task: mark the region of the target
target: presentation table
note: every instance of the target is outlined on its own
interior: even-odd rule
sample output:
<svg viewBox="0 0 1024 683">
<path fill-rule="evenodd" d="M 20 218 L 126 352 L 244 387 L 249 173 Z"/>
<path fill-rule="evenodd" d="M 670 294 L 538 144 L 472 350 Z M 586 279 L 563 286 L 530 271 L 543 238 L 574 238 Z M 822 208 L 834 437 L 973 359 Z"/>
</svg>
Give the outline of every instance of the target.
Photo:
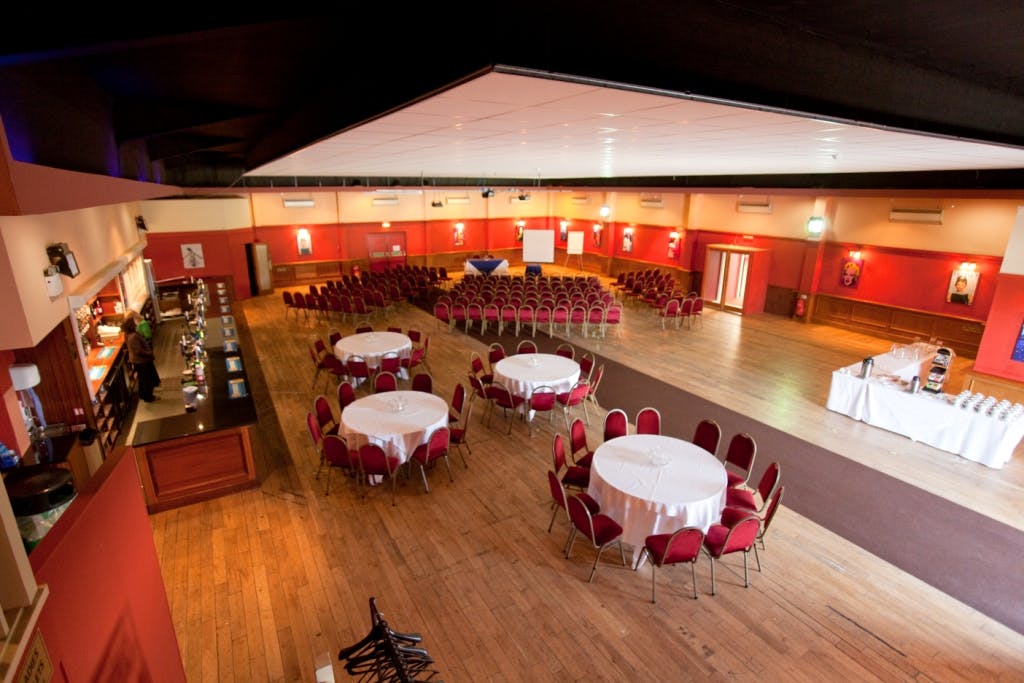
<svg viewBox="0 0 1024 683">
<path fill-rule="evenodd" d="M 469 274 L 496 275 L 507 274 L 509 266 L 507 259 L 468 259 L 465 263 L 465 274 Z"/>
</svg>

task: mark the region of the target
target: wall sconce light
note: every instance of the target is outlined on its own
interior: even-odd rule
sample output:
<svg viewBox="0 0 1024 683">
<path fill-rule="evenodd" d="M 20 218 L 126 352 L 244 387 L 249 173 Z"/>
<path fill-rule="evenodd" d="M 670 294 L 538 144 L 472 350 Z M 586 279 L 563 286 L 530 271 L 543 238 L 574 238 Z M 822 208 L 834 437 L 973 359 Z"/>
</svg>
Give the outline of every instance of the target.
<svg viewBox="0 0 1024 683">
<path fill-rule="evenodd" d="M 977 267 L 976 263 L 972 262 L 962 262 L 959 269 L 962 271 L 976 271 Z"/>
<path fill-rule="evenodd" d="M 384 229 L 389 229 L 391 226 L 390 222 L 386 221 L 385 221 L 381 223 L 381 227 Z"/>
<path fill-rule="evenodd" d="M 599 210 L 599 215 L 602 219 L 606 219 L 610 216 L 611 210 L 608 205 L 602 205 Z"/>
<path fill-rule="evenodd" d="M 861 260 L 862 256 L 862 252 L 858 249 L 853 249 L 848 252 L 849 257 L 854 260 Z"/>
<path fill-rule="evenodd" d="M 825 218 L 817 216 L 812 216 L 807 220 L 806 228 L 808 235 L 815 236 L 819 236 L 824 232 L 826 225 Z"/>
</svg>

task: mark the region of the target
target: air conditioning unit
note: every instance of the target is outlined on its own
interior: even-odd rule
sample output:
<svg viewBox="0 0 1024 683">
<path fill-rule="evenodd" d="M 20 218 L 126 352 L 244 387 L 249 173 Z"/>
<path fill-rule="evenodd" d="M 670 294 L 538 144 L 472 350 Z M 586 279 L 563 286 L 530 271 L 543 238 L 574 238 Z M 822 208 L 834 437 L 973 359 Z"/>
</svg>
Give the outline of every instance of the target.
<svg viewBox="0 0 1024 683">
<path fill-rule="evenodd" d="M 901 208 L 892 208 L 889 217 L 890 222 L 904 222 L 917 223 L 938 224 L 942 224 L 942 209 L 923 209 Z"/>
<path fill-rule="evenodd" d="M 747 213 L 772 214 L 772 205 L 770 200 L 741 200 L 737 202 L 736 211 L 742 213 Z"/>
<path fill-rule="evenodd" d="M 576 195 L 571 198 L 571 203 L 575 205 L 585 205 L 589 203 L 589 195 Z"/>
<path fill-rule="evenodd" d="M 286 208 L 310 208 L 315 207 L 315 201 L 310 198 L 283 198 L 283 206 Z"/>
<path fill-rule="evenodd" d="M 466 205 L 470 204 L 470 199 L 468 195 L 461 196 L 446 196 L 446 204 L 451 205 Z"/>
<path fill-rule="evenodd" d="M 383 197 L 374 197 L 371 202 L 373 206 L 397 206 L 399 203 L 399 198 L 396 196 L 387 196 Z"/>
<path fill-rule="evenodd" d="M 640 206 L 644 208 L 663 208 L 663 204 L 661 196 L 652 196 L 650 197 L 641 197 L 640 202 Z"/>
</svg>

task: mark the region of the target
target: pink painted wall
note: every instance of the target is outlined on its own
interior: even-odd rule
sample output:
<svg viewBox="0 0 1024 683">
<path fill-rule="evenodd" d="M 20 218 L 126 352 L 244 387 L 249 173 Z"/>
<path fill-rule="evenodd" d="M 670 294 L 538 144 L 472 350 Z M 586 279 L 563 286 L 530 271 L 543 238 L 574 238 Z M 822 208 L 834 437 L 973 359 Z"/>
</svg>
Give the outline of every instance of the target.
<svg viewBox="0 0 1024 683">
<path fill-rule="evenodd" d="M 54 681 L 161 681 L 172 683 L 186 680 L 133 453 L 129 448 L 109 458 L 52 529 L 28 556 L 37 582 L 49 586 L 50 594 L 37 623 L 54 669 Z"/>
</svg>

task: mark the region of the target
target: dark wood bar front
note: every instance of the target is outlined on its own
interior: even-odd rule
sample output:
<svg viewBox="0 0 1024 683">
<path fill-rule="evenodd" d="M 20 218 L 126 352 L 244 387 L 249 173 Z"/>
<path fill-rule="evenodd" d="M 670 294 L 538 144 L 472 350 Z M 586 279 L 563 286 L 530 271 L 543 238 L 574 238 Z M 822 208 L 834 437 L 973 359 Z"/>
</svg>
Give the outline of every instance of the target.
<svg viewBox="0 0 1024 683">
<path fill-rule="evenodd" d="M 148 510 L 152 513 L 258 486 L 250 439 L 250 426 L 258 420 L 228 295 L 231 287 L 214 278 L 208 286 L 205 335 L 206 362 L 205 367 L 206 386 L 193 411 L 186 411 L 182 400 L 181 412 L 156 419 L 141 421 L 136 424 L 132 443 Z M 164 377 L 165 399 L 174 401 L 178 397 L 166 390 L 177 387 L 178 377 Z M 173 319 L 160 326 L 159 334 L 176 335 L 179 325 Z M 164 352 L 179 354 L 178 344 L 160 344 Z"/>
</svg>

